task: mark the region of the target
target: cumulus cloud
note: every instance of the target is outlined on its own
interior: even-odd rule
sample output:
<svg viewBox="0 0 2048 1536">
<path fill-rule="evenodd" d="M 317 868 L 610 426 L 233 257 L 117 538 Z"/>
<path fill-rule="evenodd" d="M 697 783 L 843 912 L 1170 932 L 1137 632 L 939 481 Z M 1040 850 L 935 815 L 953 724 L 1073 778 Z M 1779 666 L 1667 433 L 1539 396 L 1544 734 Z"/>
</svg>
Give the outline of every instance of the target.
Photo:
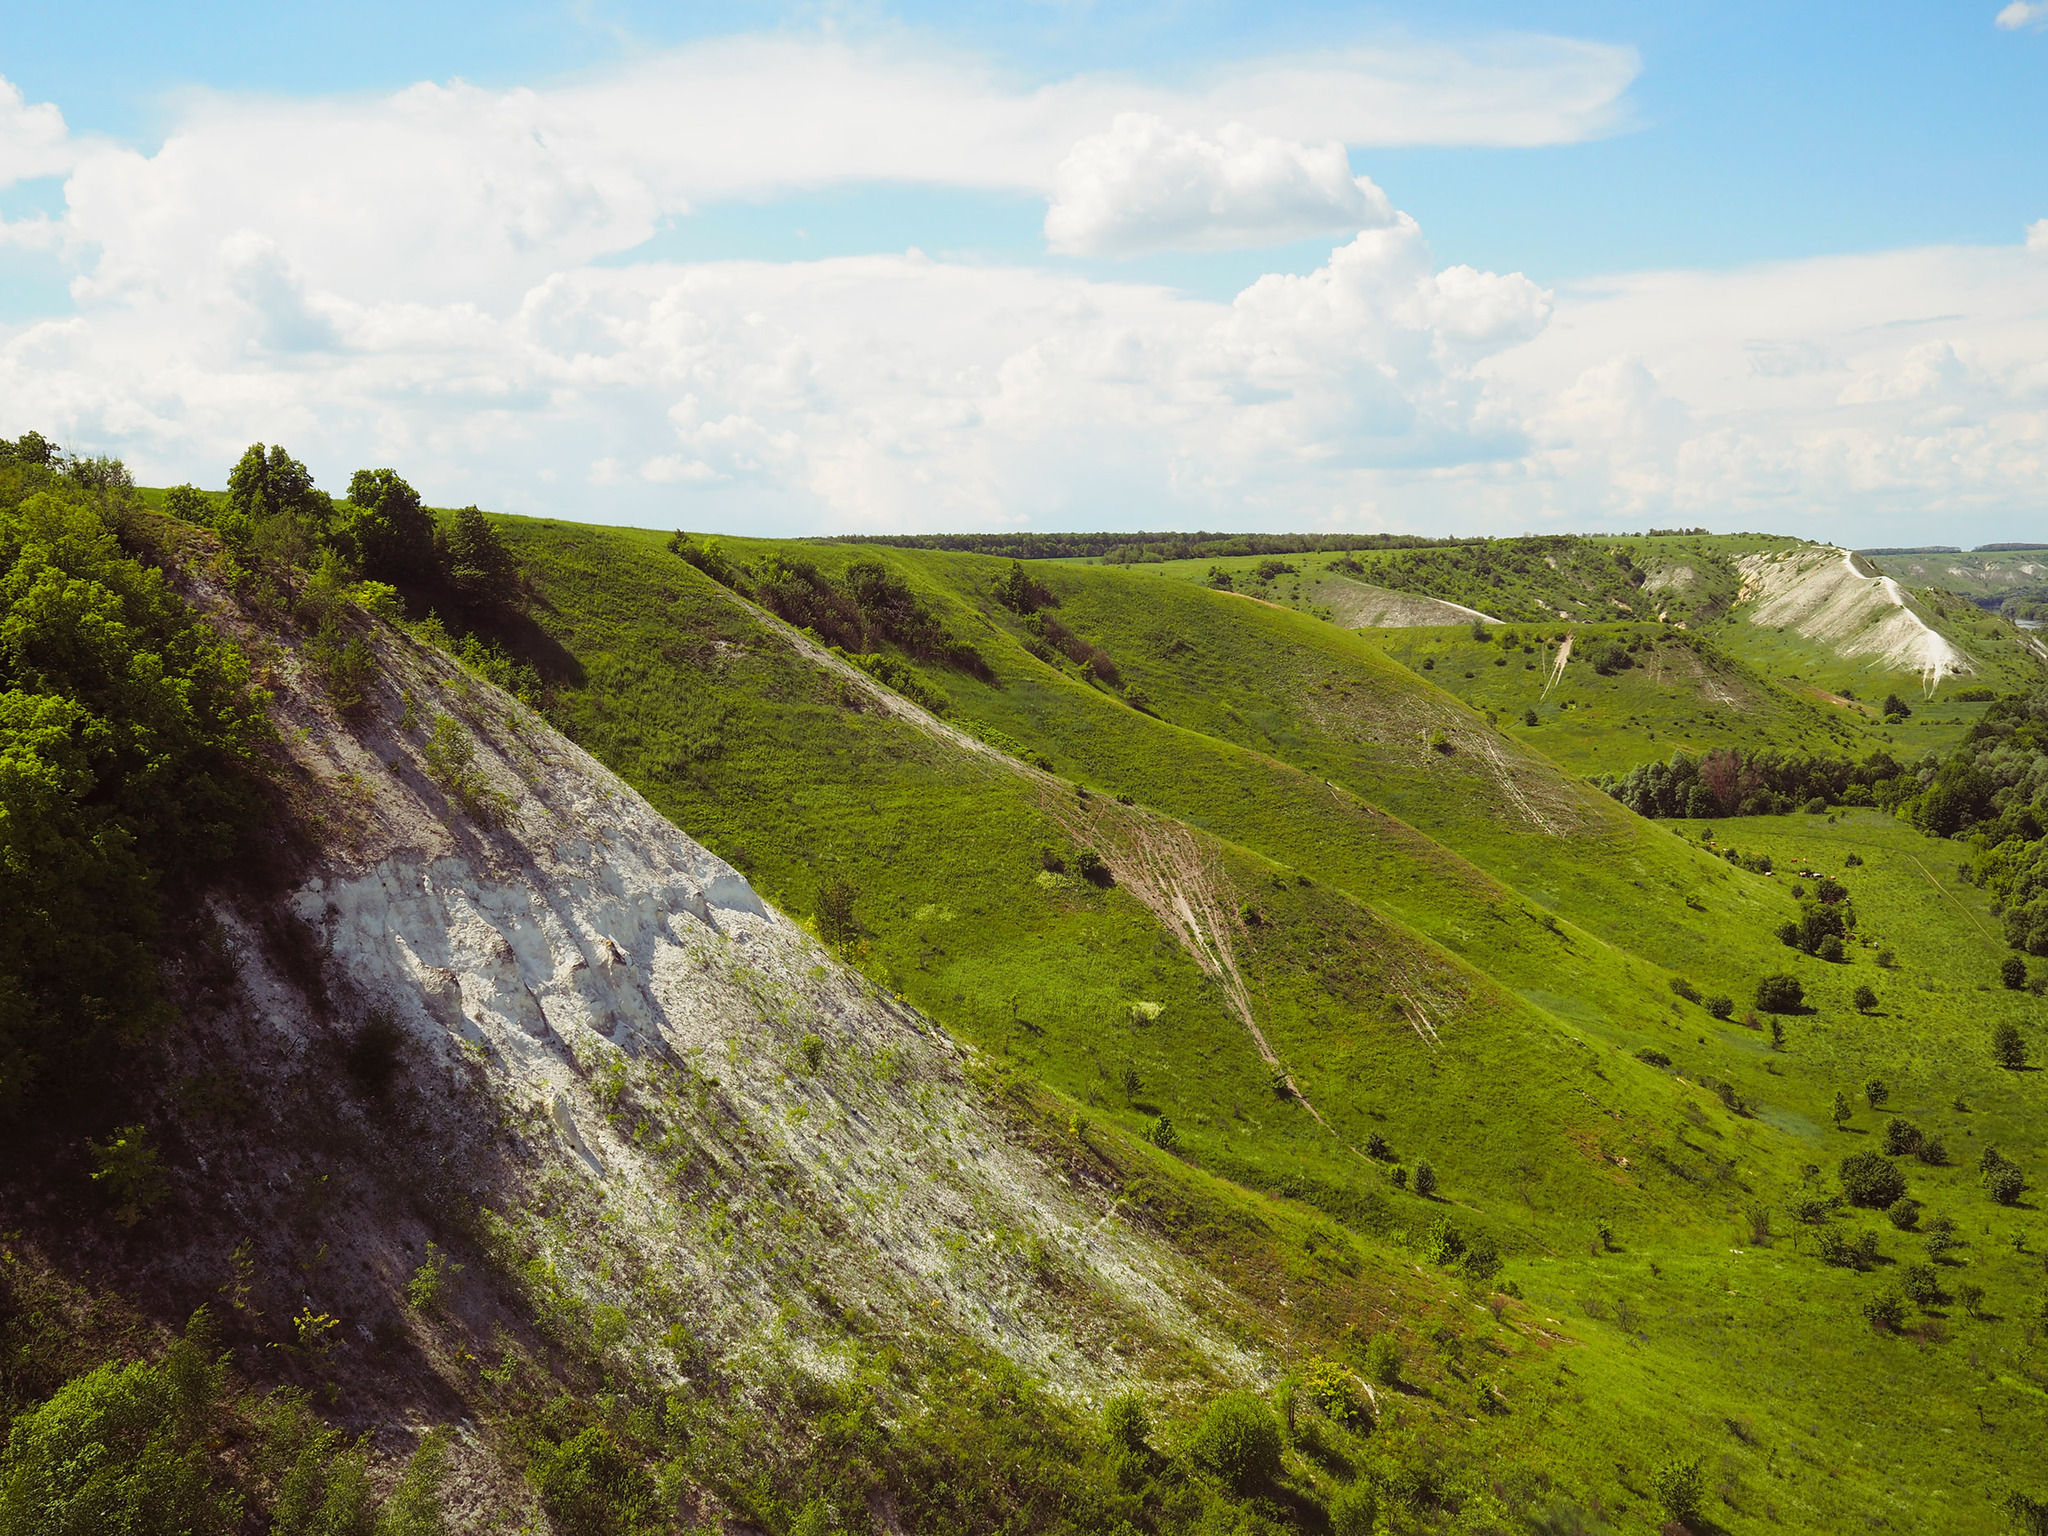
<svg viewBox="0 0 2048 1536">
<path fill-rule="evenodd" d="M 2025 248 L 2030 254 L 2048 256 L 2048 217 L 2030 224 L 2026 231 Z"/>
<path fill-rule="evenodd" d="M 1052 250 L 1074 255 L 1132 255 L 1158 250 L 1263 245 L 1388 225 L 1394 214 L 1384 195 L 1370 180 L 1352 175 L 1344 145 L 1336 140 L 1313 146 L 1261 135 L 1234 123 L 1213 136 L 1177 131 L 1155 115 L 1124 112 L 1107 132 L 1080 140 L 1058 167 L 1044 229 Z"/>
<path fill-rule="evenodd" d="M 59 174 L 71 168 L 83 150 L 69 133 L 60 110 L 54 103 L 28 104 L 22 91 L 10 81 L 0 77 L 0 187 L 28 179 Z"/>
<path fill-rule="evenodd" d="M 2030 27 L 2037 28 L 2048 25 L 2048 0 L 2012 0 L 1995 16 L 1995 26 L 2005 30 L 2019 30 Z"/>
</svg>

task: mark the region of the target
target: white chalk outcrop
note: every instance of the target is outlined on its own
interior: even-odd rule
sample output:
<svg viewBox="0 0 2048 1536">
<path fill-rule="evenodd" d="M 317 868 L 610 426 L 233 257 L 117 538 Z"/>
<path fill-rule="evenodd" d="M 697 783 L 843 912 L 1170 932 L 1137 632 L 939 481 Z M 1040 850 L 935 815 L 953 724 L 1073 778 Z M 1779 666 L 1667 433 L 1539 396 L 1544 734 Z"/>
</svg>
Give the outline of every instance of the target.
<svg viewBox="0 0 2048 1536">
<path fill-rule="evenodd" d="M 1867 658 L 1880 669 L 1917 673 L 1930 692 L 1946 675 L 1975 673 L 1976 665 L 1967 654 L 1926 622 L 1902 587 L 1854 553 L 1832 546 L 1803 546 L 1775 553 L 1764 552 L 1738 557 L 1735 563 L 1743 581 L 1738 601 L 1751 604 L 1746 616 L 1754 624 L 1786 628 L 1829 645 L 1844 658 Z"/>
<path fill-rule="evenodd" d="M 293 912 L 317 940 L 337 1009 L 391 1019 L 468 1094 L 468 1112 L 491 1118 L 528 1160 L 524 1188 L 495 1192 L 487 1219 L 545 1282 L 631 1321 L 620 1347 L 644 1350 L 681 1316 L 693 1337 L 729 1357 L 789 1338 L 792 1317 L 810 1316 L 823 1336 L 841 1308 L 888 1322 L 912 1337 L 949 1332 L 998 1350 L 1075 1396 L 1095 1396 L 1157 1359 L 1226 1378 L 1252 1379 L 1259 1364 L 1204 1320 L 1238 1314 L 1243 1303 L 1118 1210 L 1117 1194 L 1032 1151 L 960 1047 L 764 903 L 741 874 L 664 820 L 640 795 L 517 702 L 434 650 L 380 624 L 372 633 L 385 678 L 367 720 L 344 723 L 273 644 L 276 724 L 324 824 L 325 849 L 290 899 Z M 282 1031 L 314 1031 L 297 984 L 265 956 L 260 916 L 223 897 L 218 913 L 258 1008 Z M 472 817 L 429 771 L 425 742 L 443 716 L 473 745 Z M 264 640 L 221 603 L 215 612 L 247 639 Z"/>
</svg>

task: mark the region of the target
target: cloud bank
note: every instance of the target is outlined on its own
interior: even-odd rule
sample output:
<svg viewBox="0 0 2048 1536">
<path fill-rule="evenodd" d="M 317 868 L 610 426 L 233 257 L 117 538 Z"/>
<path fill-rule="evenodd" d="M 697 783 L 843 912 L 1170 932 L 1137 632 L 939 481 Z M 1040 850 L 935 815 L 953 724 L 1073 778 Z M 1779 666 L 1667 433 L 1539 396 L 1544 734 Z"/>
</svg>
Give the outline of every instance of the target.
<svg viewBox="0 0 2048 1536">
<path fill-rule="evenodd" d="M 57 111 L 0 90 L 0 178 L 66 174 L 64 215 L 6 227 L 72 264 L 74 312 L 0 330 L 3 425 L 128 456 L 146 480 L 215 482 L 249 439 L 288 442 L 331 486 L 360 464 L 397 464 L 433 498 L 600 520 L 774 530 L 1148 524 L 1495 530 L 1673 520 L 1850 533 L 1889 519 L 1966 530 L 2036 507 L 2048 440 L 2047 222 L 2005 250 L 1921 252 L 1721 274 L 1653 273 L 1550 292 L 1526 276 L 1435 266 L 1422 230 L 1351 164 L 1351 149 L 1382 143 L 1554 144 L 1609 131 L 1625 120 L 1631 53 L 1528 38 L 1476 52 L 1361 53 L 1260 61 L 1174 90 L 1094 75 L 1024 89 L 972 60 L 830 42 L 740 40 L 693 48 L 542 91 L 427 83 L 381 97 L 287 101 L 194 97 L 154 153 L 72 138 Z M 1331 257 L 1313 273 L 1268 275 L 1226 303 L 1061 268 L 886 255 L 796 263 L 653 263 L 631 255 L 661 223 L 723 200 L 890 180 L 1041 195 L 1053 252 L 1117 256 L 1331 237 Z"/>
</svg>

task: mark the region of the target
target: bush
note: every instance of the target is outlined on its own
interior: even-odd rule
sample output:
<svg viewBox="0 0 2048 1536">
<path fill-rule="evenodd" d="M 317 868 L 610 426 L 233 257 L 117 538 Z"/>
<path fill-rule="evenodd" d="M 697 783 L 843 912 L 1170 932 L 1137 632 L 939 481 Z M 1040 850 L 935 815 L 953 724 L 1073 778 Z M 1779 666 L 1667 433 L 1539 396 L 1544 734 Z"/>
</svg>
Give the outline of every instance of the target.
<svg viewBox="0 0 2048 1536">
<path fill-rule="evenodd" d="M 1857 1011 L 1866 1013 L 1877 1007 L 1878 999 L 1873 989 L 1867 984 L 1859 984 L 1852 993 L 1852 1005 Z"/>
<path fill-rule="evenodd" d="M 1466 1242 L 1461 1232 L 1447 1220 L 1439 1218 L 1432 1226 L 1424 1240 L 1425 1255 L 1432 1264 L 1449 1265 L 1457 1262 L 1466 1252 Z"/>
<path fill-rule="evenodd" d="M 2021 1070 L 2027 1065 L 2027 1053 L 2024 1040 L 2016 1026 L 2008 1021 L 2000 1024 L 1994 1029 L 1992 1037 L 1992 1055 L 1996 1063 L 2007 1070 Z"/>
<path fill-rule="evenodd" d="M 1915 1155 L 1922 1145 L 1922 1136 L 1918 1128 L 1902 1118 L 1894 1116 L 1886 1122 L 1882 1133 L 1883 1149 L 1886 1155 L 1896 1157 Z"/>
<path fill-rule="evenodd" d="M 1674 976 L 1669 979 L 1669 985 L 1672 992 L 1689 1002 L 1699 1003 L 1701 994 L 1695 985 L 1687 978 L 1680 976 Z"/>
<path fill-rule="evenodd" d="M 1331 1536 L 1372 1536 L 1377 1512 L 1376 1501 L 1370 1485 L 1361 1481 L 1339 1490 L 1331 1499 L 1328 1510 Z"/>
<path fill-rule="evenodd" d="M 1672 1462 L 1657 1468 L 1651 1475 L 1652 1492 L 1669 1519 L 1688 1526 L 1699 1517 L 1705 1490 L 1702 1461 L 1697 1458 L 1689 1462 Z"/>
<path fill-rule="evenodd" d="M 655 1489 L 644 1468 L 624 1454 L 606 1428 L 593 1425 L 562 1445 L 544 1444 L 531 1459 L 527 1473 L 544 1509 L 564 1536 L 628 1536 L 650 1520 L 656 1509 Z"/>
<path fill-rule="evenodd" d="M 1906 1198 L 1901 1198 L 1890 1205 L 1887 1209 L 1887 1216 L 1894 1228 L 1903 1231 L 1911 1231 L 1918 1223 L 1918 1207 L 1916 1203 Z"/>
<path fill-rule="evenodd" d="M 2006 989 L 2019 990 L 2026 988 L 2028 978 L 2027 966 L 2024 958 L 2015 955 L 2005 959 L 2001 966 L 2001 979 Z"/>
<path fill-rule="evenodd" d="M 1921 1141 L 1916 1154 L 1923 1164 L 1937 1167 L 1946 1165 L 1948 1160 L 1944 1143 L 1936 1136 L 1926 1134 Z"/>
<path fill-rule="evenodd" d="M 1831 934 L 1823 937 L 1816 951 L 1818 958 L 1829 963 L 1841 963 L 1845 958 L 1846 953 L 1841 938 Z"/>
<path fill-rule="evenodd" d="M 1109 1399 L 1103 1410 L 1103 1424 L 1106 1441 L 1113 1447 L 1128 1453 L 1143 1451 L 1152 1429 L 1151 1421 L 1142 1396 L 1134 1391 L 1127 1391 Z"/>
<path fill-rule="evenodd" d="M 1366 1344 L 1362 1363 L 1365 1376 L 1376 1384 L 1390 1387 L 1399 1384 L 1404 1363 L 1403 1350 L 1393 1333 L 1383 1332 L 1374 1335 Z"/>
<path fill-rule="evenodd" d="M 1488 1281 L 1500 1271 L 1501 1263 L 1497 1243 L 1489 1234 L 1482 1232 L 1475 1235 L 1467 1245 L 1462 1267 L 1467 1277 L 1480 1282 Z"/>
<path fill-rule="evenodd" d="M 1735 1006 L 1732 998 L 1724 995 L 1713 995 L 1706 1000 L 1705 1006 L 1710 1015 L 1718 1020 L 1726 1021 L 1731 1018 Z"/>
<path fill-rule="evenodd" d="M 1425 1159 L 1418 1159 L 1414 1171 L 1413 1189 L 1419 1197 L 1428 1198 L 1432 1196 L 1438 1187 L 1438 1178 L 1432 1164 Z"/>
<path fill-rule="evenodd" d="M 1923 1309 L 1935 1306 L 1945 1299 L 1935 1270 L 1930 1264 L 1916 1263 L 1905 1267 L 1901 1275 L 1901 1288 L 1906 1298 Z"/>
<path fill-rule="evenodd" d="M 1868 1298 L 1861 1306 L 1861 1313 L 1874 1329 L 1883 1332 L 1896 1332 L 1905 1319 L 1905 1302 L 1895 1291 L 1883 1290 Z"/>
<path fill-rule="evenodd" d="M 2013 1528 L 2023 1536 L 2048 1536 L 2048 1500 L 2038 1500 L 2014 1490 L 1999 1506 Z"/>
<path fill-rule="evenodd" d="M 1896 1165 L 1876 1152 L 1857 1152 L 1843 1159 L 1840 1165 L 1840 1178 L 1845 1198 L 1853 1205 L 1869 1208 L 1888 1208 L 1906 1194 L 1906 1181 Z"/>
<path fill-rule="evenodd" d="M 816 908 L 816 922 L 819 935 L 828 945 L 837 946 L 851 941 L 861 930 L 854 912 L 854 904 L 859 895 L 857 888 L 842 878 L 827 882 L 819 891 Z"/>
<path fill-rule="evenodd" d="M 1197 1459 L 1215 1472 L 1229 1487 L 1244 1494 L 1267 1485 L 1280 1470 L 1282 1441 L 1279 1425 L 1266 1405 L 1256 1396 L 1241 1392 L 1227 1394 L 1213 1401 L 1205 1411 L 1195 1431 L 1191 1446 Z"/>
<path fill-rule="evenodd" d="M 408 584 L 431 582 L 440 576 L 441 564 L 433 515 L 426 510 L 418 493 L 392 469 L 357 470 L 351 477 L 336 540 L 365 576 L 381 581 Z"/>
<path fill-rule="evenodd" d="M 2008 1163 L 1991 1171 L 1986 1182 L 1987 1190 L 1993 1200 L 2002 1205 L 2010 1206 L 2018 1203 L 2025 1190 L 2025 1182 L 2018 1168 Z"/>
<path fill-rule="evenodd" d="M 1973 1282 L 1967 1282 L 1957 1285 L 1956 1300 L 1972 1318 L 1980 1317 L 1985 1291 L 1981 1285 Z"/>
<path fill-rule="evenodd" d="M 145 1126 L 137 1124 L 118 1129 L 106 1142 L 87 1142 L 88 1150 L 96 1166 L 90 1178 L 103 1186 L 113 1203 L 114 1218 L 129 1227 L 136 1224 L 169 1194 L 166 1179 L 159 1162 L 158 1152 Z"/>
<path fill-rule="evenodd" d="M 1864 1087 L 1864 1095 L 1868 1104 L 1873 1110 L 1881 1108 L 1889 1099 L 1889 1086 L 1881 1079 L 1873 1079 L 1867 1081 Z"/>
<path fill-rule="evenodd" d="M 1790 974 L 1778 973 L 1764 977 L 1758 982 L 1755 993 L 1755 1006 L 1761 1011 L 1777 1014 L 1789 1014 L 1799 1012 L 1804 1004 L 1803 985 Z"/>
</svg>

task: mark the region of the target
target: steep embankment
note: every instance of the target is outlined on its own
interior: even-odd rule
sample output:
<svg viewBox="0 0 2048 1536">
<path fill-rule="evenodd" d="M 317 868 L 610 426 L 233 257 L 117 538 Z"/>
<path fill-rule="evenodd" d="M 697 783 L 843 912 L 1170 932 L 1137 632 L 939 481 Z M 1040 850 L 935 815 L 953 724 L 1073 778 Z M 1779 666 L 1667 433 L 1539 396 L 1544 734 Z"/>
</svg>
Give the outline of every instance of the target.
<svg viewBox="0 0 2048 1536">
<path fill-rule="evenodd" d="M 1745 616 L 1750 624 L 1789 629 L 1827 646 L 1845 659 L 1864 660 L 1871 671 L 1916 673 L 1930 695 L 1946 675 L 1975 673 L 1978 663 L 1932 625 L 1897 581 L 1880 573 L 1858 555 L 1837 548 L 1808 546 L 1773 554 L 1752 554 L 1736 560 L 1743 577 L 1741 601 L 1749 605 Z"/>
</svg>

